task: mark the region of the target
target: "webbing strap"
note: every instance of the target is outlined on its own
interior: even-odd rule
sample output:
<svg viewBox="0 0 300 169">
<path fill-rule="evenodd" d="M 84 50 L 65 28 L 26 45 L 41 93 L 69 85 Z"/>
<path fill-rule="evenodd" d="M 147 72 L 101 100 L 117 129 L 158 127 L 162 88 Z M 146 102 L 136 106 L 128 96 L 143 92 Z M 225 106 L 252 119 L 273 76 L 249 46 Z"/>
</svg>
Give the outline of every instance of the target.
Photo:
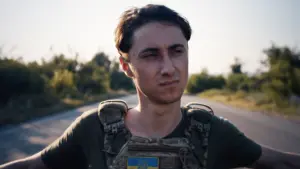
<svg viewBox="0 0 300 169">
<path fill-rule="evenodd" d="M 208 123 L 209 124 L 200 125 L 201 123 L 197 122 L 199 125 L 191 124 L 190 123 L 190 127 L 187 128 L 185 132 L 186 137 L 189 138 L 189 139 L 191 143 L 191 147 L 199 161 L 202 168 L 202 169 L 206 169 L 207 168 L 208 152 L 208 140 L 210 129 L 210 124 Z M 191 121 L 193 121 L 193 118 L 191 118 Z M 199 127 L 202 126 L 204 127 Z"/>
<path fill-rule="evenodd" d="M 128 132 L 125 126 L 125 122 L 124 118 L 126 113 L 128 109 L 126 102 L 125 102 L 121 100 L 109 100 L 107 101 L 101 102 L 98 107 L 98 113 L 99 119 L 102 125 L 103 125 L 104 133 L 104 146 L 102 151 L 106 152 L 105 153 L 107 166 L 108 168 L 112 168 L 112 165 L 114 157 L 119 153 L 119 146 L 118 142 L 120 142 L 124 140 L 115 139 L 120 135 L 125 136 L 127 139 L 126 135 Z"/>
<path fill-rule="evenodd" d="M 189 122 L 189 127 L 186 128 L 185 134 L 187 138 L 189 138 L 192 145 L 191 146 L 194 151 L 194 153 L 198 159 L 202 168 L 205 169 L 207 168 L 208 152 L 208 145 L 209 141 L 208 141 L 211 128 L 211 126 L 210 122 L 211 118 L 214 114 L 213 110 L 208 106 L 202 104 L 194 103 L 190 103 L 185 106 L 185 108 Z M 192 105 L 204 107 L 209 110 L 207 110 L 197 107 L 193 107 Z M 201 115 L 199 119 L 199 114 Z"/>
</svg>

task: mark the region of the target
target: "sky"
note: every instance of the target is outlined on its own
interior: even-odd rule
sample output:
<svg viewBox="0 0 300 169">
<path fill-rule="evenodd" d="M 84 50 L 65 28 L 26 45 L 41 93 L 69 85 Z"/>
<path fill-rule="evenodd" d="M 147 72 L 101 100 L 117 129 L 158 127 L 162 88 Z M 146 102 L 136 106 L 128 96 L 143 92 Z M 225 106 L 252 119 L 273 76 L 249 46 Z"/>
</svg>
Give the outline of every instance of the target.
<svg viewBox="0 0 300 169">
<path fill-rule="evenodd" d="M 190 22 L 193 32 L 191 40 L 189 42 L 190 49 L 189 50 L 189 73 L 195 73 L 200 72 L 204 67 L 212 74 L 227 74 L 230 70 L 230 66 L 234 61 L 235 57 L 239 57 L 243 64 L 243 70 L 250 73 L 254 73 L 257 69 L 261 67 L 260 62 L 265 56 L 262 51 L 271 46 L 272 43 L 282 46 L 287 46 L 298 49 L 300 44 L 300 0 L 184 0 L 128 0 L 124 1 L 112 0 L 107 1 L 93 0 L 0 0 L 0 47 L 2 47 L 2 53 L 12 56 L 16 58 L 22 56 L 24 61 L 41 61 L 41 58 L 49 59 L 55 54 L 63 53 L 69 57 L 74 57 L 76 51 L 79 55 L 78 59 L 83 62 L 90 60 L 96 52 L 102 51 L 108 54 L 112 59 L 118 55 L 117 51 L 114 44 L 114 30 L 123 11 L 133 6 L 142 6 L 149 3 L 164 4 L 178 12 Z"/>
</svg>

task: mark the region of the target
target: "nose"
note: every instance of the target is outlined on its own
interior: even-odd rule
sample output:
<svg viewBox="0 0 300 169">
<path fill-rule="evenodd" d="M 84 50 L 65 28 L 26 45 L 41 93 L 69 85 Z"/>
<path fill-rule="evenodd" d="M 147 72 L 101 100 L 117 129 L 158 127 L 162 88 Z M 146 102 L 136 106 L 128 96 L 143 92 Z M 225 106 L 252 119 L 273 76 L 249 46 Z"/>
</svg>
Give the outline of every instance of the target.
<svg viewBox="0 0 300 169">
<path fill-rule="evenodd" d="M 163 57 L 162 61 L 161 65 L 162 63 L 161 74 L 164 76 L 173 76 L 175 72 L 175 69 L 174 64 L 168 53 L 165 53 Z"/>
</svg>

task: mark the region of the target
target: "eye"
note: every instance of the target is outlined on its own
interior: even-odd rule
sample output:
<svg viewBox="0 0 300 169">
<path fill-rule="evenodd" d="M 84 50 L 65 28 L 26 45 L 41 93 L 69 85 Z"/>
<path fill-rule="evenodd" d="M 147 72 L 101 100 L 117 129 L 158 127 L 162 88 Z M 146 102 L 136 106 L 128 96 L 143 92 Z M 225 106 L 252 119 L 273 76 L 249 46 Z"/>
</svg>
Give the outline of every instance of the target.
<svg viewBox="0 0 300 169">
<path fill-rule="evenodd" d="M 155 52 L 148 52 L 150 53 L 146 53 L 141 57 L 144 58 L 155 58 L 159 55 Z"/>
<path fill-rule="evenodd" d="M 178 53 L 182 53 L 183 51 L 183 49 L 175 49 L 175 52 Z"/>
<path fill-rule="evenodd" d="M 178 48 L 174 48 L 172 51 L 173 54 L 178 55 L 184 53 L 184 48 L 180 47 L 176 47 Z"/>
</svg>

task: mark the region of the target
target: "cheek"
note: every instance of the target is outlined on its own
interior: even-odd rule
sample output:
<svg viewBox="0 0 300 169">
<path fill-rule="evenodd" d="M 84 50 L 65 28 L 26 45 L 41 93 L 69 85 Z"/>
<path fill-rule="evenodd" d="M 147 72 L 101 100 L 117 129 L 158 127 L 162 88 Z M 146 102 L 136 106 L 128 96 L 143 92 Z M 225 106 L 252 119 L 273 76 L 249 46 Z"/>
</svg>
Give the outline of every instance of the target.
<svg viewBox="0 0 300 169">
<path fill-rule="evenodd" d="M 148 84 L 152 82 L 153 81 L 155 76 L 155 71 L 158 69 L 155 69 L 152 67 L 145 65 L 146 66 L 142 66 L 136 69 L 136 72 L 135 72 L 138 82 L 142 84 L 148 83 Z"/>
<path fill-rule="evenodd" d="M 177 60 L 174 61 L 174 63 L 180 72 L 184 74 L 185 73 L 188 71 L 188 59 L 186 57 L 182 57 L 184 58 L 181 58 Z"/>
<path fill-rule="evenodd" d="M 188 80 L 188 59 L 184 58 L 184 59 L 179 60 L 181 61 L 177 61 L 176 66 L 178 70 L 179 75 L 181 80 L 182 85 L 186 85 L 186 84 Z"/>
</svg>

